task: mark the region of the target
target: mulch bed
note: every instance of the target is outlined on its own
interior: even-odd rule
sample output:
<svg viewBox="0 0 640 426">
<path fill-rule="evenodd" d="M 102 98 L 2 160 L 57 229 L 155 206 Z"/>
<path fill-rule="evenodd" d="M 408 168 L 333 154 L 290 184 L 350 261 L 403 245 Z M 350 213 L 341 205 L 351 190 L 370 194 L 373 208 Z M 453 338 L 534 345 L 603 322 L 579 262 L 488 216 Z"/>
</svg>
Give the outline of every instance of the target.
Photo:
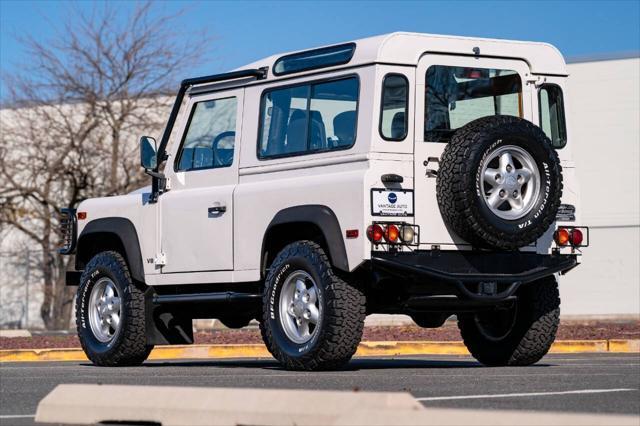
<svg viewBox="0 0 640 426">
<path fill-rule="evenodd" d="M 596 340 L 619 339 L 640 339 L 640 321 L 615 322 L 611 321 L 567 321 L 561 323 L 557 336 L 557 340 Z M 436 341 L 460 341 L 461 337 L 455 322 L 449 321 L 443 327 L 435 329 L 425 329 L 415 326 L 383 326 L 365 327 L 363 341 L 417 341 L 421 340 Z M 32 337 L 10 338 L 0 338 L 0 349 L 63 348 L 71 348 L 80 347 L 79 341 L 73 333 L 69 335 L 36 335 Z M 224 329 L 209 331 L 203 331 L 195 333 L 195 344 L 239 344 L 262 343 L 259 330 L 254 327 L 241 330 L 230 330 Z"/>
</svg>

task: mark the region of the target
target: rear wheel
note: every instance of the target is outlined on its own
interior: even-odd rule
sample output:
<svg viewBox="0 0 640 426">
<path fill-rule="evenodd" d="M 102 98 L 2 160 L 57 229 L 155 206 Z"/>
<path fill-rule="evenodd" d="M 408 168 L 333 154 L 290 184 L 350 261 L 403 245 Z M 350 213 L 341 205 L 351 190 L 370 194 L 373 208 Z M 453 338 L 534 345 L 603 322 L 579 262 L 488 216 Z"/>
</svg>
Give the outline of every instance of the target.
<svg viewBox="0 0 640 426">
<path fill-rule="evenodd" d="M 145 304 L 144 291 L 132 281 L 126 262 L 118 252 L 106 251 L 98 254 L 91 259 L 83 272 L 76 300 L 76 323 L 79 340 L 86 355 L 94 364 L 102 366 L 125 366 L 138 365 L 145 361 L 154 346 L 146 344 L 145 321 Z"/>
<path fill-rule="evenodd" d="M 300 241 L 288 245 L 279 253 L 270 267 L 266 280 L 263 304 L 263 320 L 259 323 L 263 339 L 269 351 L 285 368 L 293 370 L 322 370 L 339 368 L 350 360 L 357 348 L 362 336 L 365 316 L 365 298 L 361 291 L 350 285 L 334 274 L 327 256 L 319 245 L 311 241 Z"/>
<path fill-rule="evenodd" d="M 517 302 L 511 308 L 460 316 L 458 323 L 464 342 L 471 354 L 480 362 L 489 366 L 520 366 L 534 364 L 547 354 L 554 340 L 559 323 L 560 301 L 557 282 L 554 275 L 528 284 L 519 291 Z"/>
</svg>

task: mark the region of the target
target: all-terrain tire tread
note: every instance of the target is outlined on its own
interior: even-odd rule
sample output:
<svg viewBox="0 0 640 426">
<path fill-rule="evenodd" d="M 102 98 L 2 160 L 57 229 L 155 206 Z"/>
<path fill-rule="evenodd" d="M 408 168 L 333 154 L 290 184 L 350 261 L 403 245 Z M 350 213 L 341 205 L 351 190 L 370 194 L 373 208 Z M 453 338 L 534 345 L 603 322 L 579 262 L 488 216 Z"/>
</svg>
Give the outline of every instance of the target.
<svg viewBox="0 0 640 426">
<path fill-rule="evenodd" d="M 288 245 L 279 253 L 273 262 L 266 280 L 265 295 L 263 302 L 263 313 L 264 317 L 260 324 L 261 335 L 266 346 L 270 352 L 287 370 L 332 370 L 340 368 L 350 360 L 355 353 L 361 340 L 366 316 L 365 297 L 360 290 L 344 281 L 334 273 L 328 257 L 322 247 L 313 241 L 303 240 Z M 269 325 L 269 288 L 275 277 L 280 265 L 284 264 L 289 258 L 298 256 L 308 258 L 318 269 L 318 273 L 323 283 L 329 283 L 325 288 L 326 307 L 323 317 L 324 325 L 317 349 L 304 356 L 297 358 L 291 357 L 279 348 L 273 337 L 273 332 Z"/>
<path fill-rule="evenodd" d="M 126 313 L 126 318 L 123 322 L 123 327 L 120 331 L 122 338 L 114 350 L 103 353 L 96 353 L 89 348 L 84 340 L 80 331 L 82 325 L 80 315 L 76 315 L 76 325 L 81 345 L 85 353 L 95 365 L 104 366 L 133 366 L 142 364 L 147 358 L 154 346 L 146 344 L 145 319 L 145 302 L 144 291 L 133 282 L 126 262 L 120 253 L 113 251 L 105 251 L 94 256 L 87 265 L 81 277 L 81 286 L 86 283 L 90 275 L 97 266 L 110 270 L 114 275 L 119 276 L 128 284 L 125 290 L 128 294 L 121 294 L 122 308 Z M 76 312 L 80 312 L 80 296 L 76 303 Z M 80 287 L 77 294 L 81 293 Z"/>
<path fill-rule="evenodd" d="M 443 218 L 449 227 L 457 233 L 461 238 L 475 246 L 513 250 L 525 246 L 538 239 L 552 224 L 560 204 L 563 186 L 560 161 L 556 151 L 547 140 L 541 140 L 541 130 L 529 121 L 506 115 L 499 115 L 480 118 L 469 123 L 457 131 L 445 148 L 440 160 L 436 189 L 437 200 Z M 531 138 L 538 140 L 550 159 L 551 175 L 556 179 L 555 186 L 559 190 L 552 194 L 542 221 L 515 234 L 497 232 L 485 224 L 475 210 L 473 200 L 477 195 L 473 189 L 476 171 L 469 159 L 475 155 L 475 151 L 485 149 L 479 140 L 495 128 L 508 131 L 517 127 L 518 130 L 526 130 Z"/>
<path fill-rule="evenodd" d="M 504 344 L 496 344 L 483 337 L 472 317 L 459 317 L 458 326 L 465 345 L 474 358 L 485 365 L 494 366 L 525 366 L 534 364 L 547 354 L 555 339 L 560 319 L 560 299 L 558 287 L 555 277 L 551 276 L 534 283 L 529 284 L 520 298 L 518 303 L 525 303 L 526 315 L 522 316 L 514 328 L 514 336 L 506 337 L 511 341 Z"/>
</svg>

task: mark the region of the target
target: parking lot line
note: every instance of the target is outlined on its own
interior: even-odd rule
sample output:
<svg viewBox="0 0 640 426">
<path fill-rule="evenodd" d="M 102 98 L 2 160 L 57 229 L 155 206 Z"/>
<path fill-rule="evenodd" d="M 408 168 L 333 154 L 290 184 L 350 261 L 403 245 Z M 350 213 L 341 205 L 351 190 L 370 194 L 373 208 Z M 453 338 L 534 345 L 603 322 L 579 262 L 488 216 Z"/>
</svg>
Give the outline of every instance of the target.
<svg viewBox="0 0 640 426">
<path fill-rule="evenodd" d="M 35 414 L 31 414 L 27 415 L 0 415 L 0 419 L 10 419 L 29 418 L 34 418 L 35 416 Z"/>
<path fill-rule="evenodd" d="M 623 392 L 636 391 L 639 389 L 623 388 L 618 389 L 591 389 L 567 391 L 543 392 L 520 393 L 500 394 L 469 395 L 450 396 L 430 397 L 415 398 L 419 401 L 433 401 L 452 400 L 475 399 L 498 398 L 524 397 L 537 396 L 547 396 L 560 395 L 581 394 L 605 393 L 618 392 Z"/>
</svg>

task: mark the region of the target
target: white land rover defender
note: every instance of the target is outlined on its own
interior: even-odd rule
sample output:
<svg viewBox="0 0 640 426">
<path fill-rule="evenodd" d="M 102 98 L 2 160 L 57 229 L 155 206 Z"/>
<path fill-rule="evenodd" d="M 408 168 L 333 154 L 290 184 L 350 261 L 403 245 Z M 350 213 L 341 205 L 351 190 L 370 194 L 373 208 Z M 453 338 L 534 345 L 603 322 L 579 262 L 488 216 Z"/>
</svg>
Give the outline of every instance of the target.
<svg viewBox="0 0 640 426">
<path fill-rule="evenodd" d="M 395 33 L 332 46 L 270 57 L 229 73 L 183 80 L 160 143 L 149 137 L 141 138 L 141 163 L 153 181 L 150 187 L 127 195 L 87 200 L 64 213 L 65 253 L 75 253 L 75 271 L 68 272 L 67 285 L 79 285 L 76 308 L 78 335 L 88 358 L 99 366 L 140 365 L 155 345 L 193 343 L 192 319 L 217 318 L 230 328 L 240 328 L 257 318 L 266 347 L 287 369 L 335 369 L 349 361 L 360 341 L 367 313 L 408 313 L 420 327 L 439 327 L 455 313 L 466 346 L 485 365 L 530 365 L 546 354 L 555 337 L 559 319 L 558 277 L 578 265 L 579 248 L 588 245 L 587 228 L 576 228 L 579 197 L 565 112 L 567 72 L 562 55 L 549 44 L 404 33 Z"/>
</svg>

